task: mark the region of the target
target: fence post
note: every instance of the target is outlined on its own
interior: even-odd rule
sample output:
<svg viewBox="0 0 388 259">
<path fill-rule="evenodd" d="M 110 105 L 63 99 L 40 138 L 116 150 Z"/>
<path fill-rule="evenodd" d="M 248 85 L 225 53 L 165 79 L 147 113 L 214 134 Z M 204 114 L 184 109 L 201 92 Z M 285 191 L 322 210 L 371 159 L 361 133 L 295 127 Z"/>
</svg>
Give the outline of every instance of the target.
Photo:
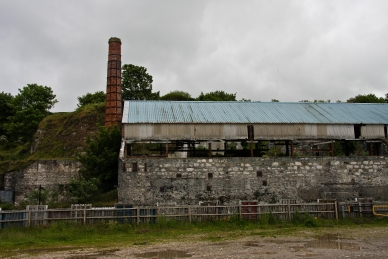
<svg viewBox="0 0 388 259">
<path fill-rule="evenodd" d="M 84 218 L 83 216 L 83 222 L 85 226 L 86 224 L 86 204 L 84 207 L 84 216 L 83 214 Z"/>
<path fill-rule="evenodd" d="M 239 206 L 239 215 L 241 221 L 242 218 L 242 205 L 240 201 Z"/>
<path fill-rule="evenodd" d="M 334 204 L 335 206 L 335 215 L 337 222 L 339 218 L 338 215 L 338 204 L 336 200 Z"/>
<path fill-rule="evenodd" d="M 140 210 L 141 209 L 137 208 L 137 223 L 139 226 L 140 222 Z"/>
<path fill-rule="evenodd" d="M 288 220 L 291 221 L 291 211 L 290 206 L 291 208 L 290 201 L 291 200 L 287 200 L 287 204 L 288 216 Z"/>
<path fill-rule="evenodd" d="M 32 211 L 28 210 L 27 218 L 28 217 L 27 227 L 31 226 L 31 212 Z"/>
<path fill-rule="evenodd" d="M 189 222 L 190 224 L 192 221 L 191 209 L 189 206 L 188 208 Z"/>
</svg>

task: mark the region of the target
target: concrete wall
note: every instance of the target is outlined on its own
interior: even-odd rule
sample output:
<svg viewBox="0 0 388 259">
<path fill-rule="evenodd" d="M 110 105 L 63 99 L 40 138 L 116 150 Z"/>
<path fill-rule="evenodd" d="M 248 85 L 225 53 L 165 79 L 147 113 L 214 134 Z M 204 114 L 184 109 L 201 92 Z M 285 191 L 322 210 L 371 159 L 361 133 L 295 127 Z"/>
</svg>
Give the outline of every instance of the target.
<svg viewBox="0 0 388 259">
<path fill-rule="evenodd" d="M 154 205 L 158 203 L 197 204 L 201 201 L 218 201 L 222 204 L 236 204 L 240 200 L 248 200 L 257 199 L 265 202 L 278 201 L 282 199 L 295 199 L 299 201 L 306 201 L 320 199 L 335 199 L 339 201 L 352 200 L 357 197 L 372 197 L 376 200 L 388 200 L 388 157 L 324 157 L 320 158 L 218 158 L 206 159 L 198 158 L 176 159 L 123 159 L 119 176 L 119 186 L 118 190 L 119 202 L 138 205 Z"/>
<path fill-rule="evenodd" d="M 64 193 L 65 185 L 69 183 L 70 179 L 77 177 L 80 165 L 78 162 L 74 161 L 48 160 L 43 161 L 37 161 L 25 169 L 23 170 L 6 173 L 4 177 L 4 190 L 13 191 L 15 192 L 15 204 L 20 204 L 23 200 L 25 195 L 33 191 L 38 190 L 40 185 L 43 190 L 55 191 L 60 195 Z"/>
</svg>

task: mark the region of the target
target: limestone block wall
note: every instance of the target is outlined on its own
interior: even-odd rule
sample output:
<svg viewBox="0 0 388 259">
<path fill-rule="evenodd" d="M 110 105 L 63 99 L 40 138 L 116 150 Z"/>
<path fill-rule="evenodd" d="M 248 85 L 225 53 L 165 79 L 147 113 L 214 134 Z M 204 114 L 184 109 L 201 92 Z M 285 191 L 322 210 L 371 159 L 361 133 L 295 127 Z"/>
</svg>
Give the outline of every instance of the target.
<svg viewBox="0 0 388 259">
<path fill-rule="evenodd" d="M 38 190 L 40 185 L 43 190 L 56 191 L 60 194 L 64 192 L 64 188 L 72 178 L 77 177 L 80 165 L 81 164 L 75 161 L 55 160 L 46 160 L 42 161 L 36 161 L 28 167 L 23 170 L 6 173 L 4 177 L 4 190 L 15 191 L 15 204 L 19 204 L 24 199 L 25 195 L 33 191 Z"/>
<path fill-rule="evenodd" d="M 125 159 L 121 161 L 121 168 L 119 172 L 119 184 L 118 188 L 119 202 L 128 204 L 141 205 L 154 205 L 158 203 L 197 204 L 201 201 L 217 201 L 221 204 L 235 204 L 242 200 L 257 200 L 265 202 L 275 202 L 281 199 L 294 199 L 300 202 L 321 199 L 335 199 L 339 201 L 352 200 L 357 197 L 372 197 L 376 200 L 388 200 L 388 157 L 333 157 L 311 158 L 245 158 L 226 158 L 148 159 Z"/>
</svg>

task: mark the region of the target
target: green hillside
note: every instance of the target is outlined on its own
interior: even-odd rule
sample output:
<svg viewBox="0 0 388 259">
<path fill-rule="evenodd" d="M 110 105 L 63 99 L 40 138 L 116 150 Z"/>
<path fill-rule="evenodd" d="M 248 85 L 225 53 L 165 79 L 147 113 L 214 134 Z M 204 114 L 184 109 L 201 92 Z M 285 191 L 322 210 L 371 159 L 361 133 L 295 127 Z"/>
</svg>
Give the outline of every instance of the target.
<svg viewBox="0 0 388 259">
<path fill-rule="evenodd" d="M 25 168 L 36 160 L 51 159 L 74 159 L 77 152 L 81 152 L 84 147 L 87 136 L 92 136 L 98 132 L 97 125 L 104 125 L 105 103 L 100 104 L 87 105 L 73 112 L 65 113 L 54 113 L 44 118 L 39 124 L 39 128 L 35 134 L 31 143 L 27 143 L 23 145 L 16 143 L 10 143 L 5 140 L 0 140 L 0 182 L 4 172 L 16 170 Z"/>
</svg>

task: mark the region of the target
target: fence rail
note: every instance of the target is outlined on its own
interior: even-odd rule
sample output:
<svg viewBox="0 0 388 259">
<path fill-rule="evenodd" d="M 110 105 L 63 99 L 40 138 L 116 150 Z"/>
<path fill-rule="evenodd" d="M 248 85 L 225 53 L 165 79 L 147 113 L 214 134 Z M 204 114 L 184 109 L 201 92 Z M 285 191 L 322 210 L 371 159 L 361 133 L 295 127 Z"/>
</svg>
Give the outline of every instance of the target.
<svg viewBox="0 0 388 259">
<path fill-rule="evenodd" d="M 276 217 L 283 220 L 292 220 L 296 212 L 304 213 L 308 212 L 311 216 L 332 219 L 338 219 L 338 211 L 336 202 L 329 203 L 283 204 L 257 204 L 257 202 L 242 202 L 238 205 L 226 206 L 166 206 L 144 207 L 133 207 L 130 205 L 119 205 L 115 207 L 103 208 L 92 208 L 91 205 L 72 205 L 72 208 L 62 209 L 48 209 L 46 205 L 32 206 L 28 206 L 26 210 L 10 211 L 0 211 L 0 229 L 10 226 L 30 226 L 45 225 L 57 221 L 69 220 L 87 224 L 112 221 L 120 223 L 131 223 L 135 224 L 146 223 L 156 223 L 160 217 L 170 220 L 184 220 L 189 222 L 228 218 L 237 215 L 246 220 L 258 220 L 263 216 L 271 213 Z"/>
</svg>

